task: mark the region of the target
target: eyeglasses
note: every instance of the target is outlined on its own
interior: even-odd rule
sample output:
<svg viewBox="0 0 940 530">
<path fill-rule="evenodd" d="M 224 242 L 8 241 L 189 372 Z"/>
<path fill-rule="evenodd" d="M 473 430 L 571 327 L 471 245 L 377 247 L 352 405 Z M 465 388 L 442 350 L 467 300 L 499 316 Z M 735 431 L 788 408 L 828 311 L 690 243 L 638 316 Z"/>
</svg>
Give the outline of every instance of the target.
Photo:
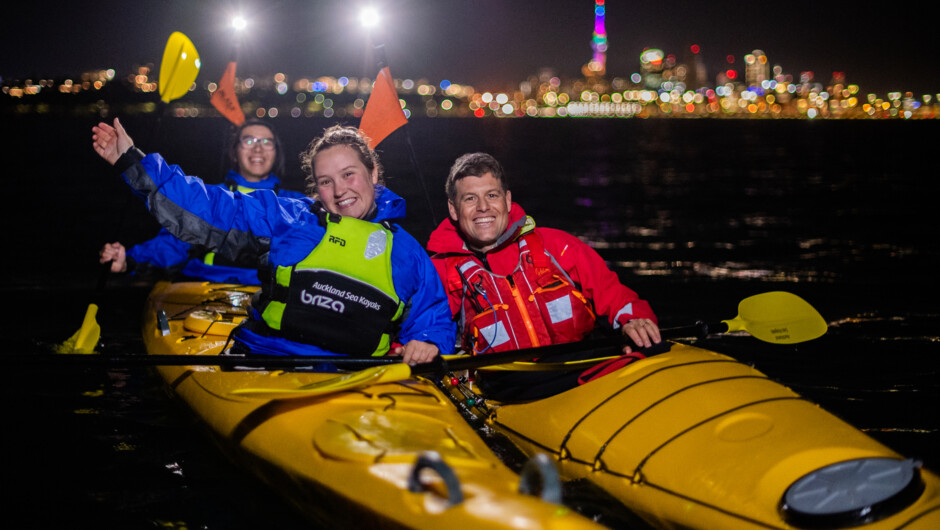
<svg viewBox="0 0 940 530">
<path fill-rule="evenodd" d="M 259 138 L 251 136 L 242 136 L 240 139 L 240 145 L 246 149 L 250 149 L 259 144 L 263 150 L 273 150 L 275 147 L 275 142 L 274 138 Z"/>
</svg>

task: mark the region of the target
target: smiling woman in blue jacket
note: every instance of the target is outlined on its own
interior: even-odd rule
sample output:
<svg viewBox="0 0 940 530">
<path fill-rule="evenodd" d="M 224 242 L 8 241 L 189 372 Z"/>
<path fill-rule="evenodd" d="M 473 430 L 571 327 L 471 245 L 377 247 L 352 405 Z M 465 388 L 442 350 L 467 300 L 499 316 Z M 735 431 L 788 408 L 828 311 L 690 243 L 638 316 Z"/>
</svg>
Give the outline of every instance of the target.
<svg viewBox="0 0 940 530">
<path fill-rule="evenodd" d="M 99 262 L 104 263 L 111 261 L 111 272 L 143 274 L 158 270 L 174 273 L 179 272 L 185 277 L 220 282 L 259 285 L 257 271 L 259 259 L 268 252 L 266 241 L 259 241 L 253 246 L 238 242 L 223 245 L 215 252 L 210 252 L 205 248 L 182 241 L 162 228 L 155 238 L 127 249 L 119 242 L 106 243 L 99 253 Z M 257 119 L 250 119 L 234 130 L 229 142 L 227 156 L 232 167 L 219 186 L 231 192 L 250 193 L 259 189 L 269 189 L 284 197 L 303 198 L 303 193 L 282 189 L 276 173 L 282 173 L 284 165 L 282 149 L 276 133 L 271 125 Z"/>
<path fill-rule="evenodd" d="M 116 118 L 113 126 L 103 123 L 93 128 L 93 146 L 100 156 L 117 167 L 134 190 L 145 196 L 149 210 L 170 233 L 189 243 L 215 249 L 223 242 L 268 238 L 270 272 L 262 283 L 261 296 L 253 303 L 251 320 L 232 335 L 238 348 L 258 353 L 295 355 L 338 354 L 359 356 L 401 354 L 405 363 L 420 363 L 453 351 L 456 331 L 442 286 L 426 252 L 417 241 L 392 221 L 405 215 L 404 200 L 381 185 L 381 165 L 376 154 L 355 128 L 335 126 L 313 141 L 301 156 L 309 184 L 316 187 L 318 201 L 284 198 L 264 189 L 248 194 L 233 194 L 183 173 L 178 166 L 168 166 L 160 155 L 139 152 Z"/>
</svg>

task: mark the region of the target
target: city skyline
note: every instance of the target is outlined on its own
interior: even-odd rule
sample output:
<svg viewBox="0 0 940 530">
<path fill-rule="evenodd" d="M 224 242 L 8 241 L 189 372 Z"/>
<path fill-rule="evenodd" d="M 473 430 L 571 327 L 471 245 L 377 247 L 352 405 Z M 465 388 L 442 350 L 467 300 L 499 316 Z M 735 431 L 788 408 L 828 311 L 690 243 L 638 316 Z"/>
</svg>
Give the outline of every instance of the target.
<svg viewBox="0 0 940 530">
<path fill-rule="evenodd" d="M 241 12 L 249 21 L 239 56 L 239 74 L 337 75 L 374 76 L 368 34 L 358 23 L 358 2 L 331 1 L 314 3 L 291 0 L 252 2 L 213 1 L 196 3 L 174 0 L 133 5 L 105 0 L 91 4 L 67 4 L 51 13 L 37 5 L 15 5 L 10 16 L 0 39 L 0 76 L 6 79 L 65 76 L 108 67 L 125 74 L 136 64 L 158 61 L 170 32 L 183 31 L 194 41 L 202 59 L 201 81 L 218 79 L 231 54 L 235 37 L 229 26 L 233 15 Z M 846 80 L 869 92 L 909 91 L 935 94 L 940 92 L 940 75 L 934 67 L 937 37 L 928 27 L 933 15 L 920 10 L 899 18 L 878 18 L 877 14 L 827 11 L 778 13 L 770 7 L 702 7 L 698 3 L 680 1 L 669 4 L 608 0 L 605 4 L 608 40 L 607 77 L 628 77 L 639 70 L 639 57 L 644 48 L 658 48 L 681 59 L 691 45 L 697 45 L 707 70 L 707 84 L 714 86 L 717 73 L 730 67 L 744 75 L 744 56 L 756 49 L 764 50 L 770 62 L 795 77 L 812 70 L 818 82 L 828 83 L 834 72 L 844 72 Z M 373 2 L 382 13 L 389 62 L 395 77 L 424 78 L 506 89 L 544 68 L 551 68 L 562 76 L 575 77 L 592 57 L 591 40 L 594 27 L 594 1 L 498 2 L 494 0 L 424 2 L 417 0 Z M 729 54 L 736 62 L 727 64 Z"/>
</svg>

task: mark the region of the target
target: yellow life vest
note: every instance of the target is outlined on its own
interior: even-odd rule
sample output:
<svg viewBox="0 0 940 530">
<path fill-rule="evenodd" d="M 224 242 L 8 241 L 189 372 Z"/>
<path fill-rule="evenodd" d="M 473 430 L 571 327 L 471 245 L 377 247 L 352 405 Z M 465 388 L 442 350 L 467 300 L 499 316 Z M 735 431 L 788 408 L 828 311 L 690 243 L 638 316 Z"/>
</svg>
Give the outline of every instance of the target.
<svg viewBox="0 0 940 530">
<path fill-rule="evenodd" d="M 298 342 L 308 343 L 333 352 L 357 356 L 384 355 L 390 348 L 393 332 L 403 313 L 404 305 L 396 293 L 393 282 L 391 260 L 393 232 L 380 224 L 330 214 L 326 216 L 326 232 L 319 244 L 300 262 L 292 266 L 277 266 L 270 290 L 269 301 L 262 311 L 262 320 L 280 336 Z"/>
</svg>

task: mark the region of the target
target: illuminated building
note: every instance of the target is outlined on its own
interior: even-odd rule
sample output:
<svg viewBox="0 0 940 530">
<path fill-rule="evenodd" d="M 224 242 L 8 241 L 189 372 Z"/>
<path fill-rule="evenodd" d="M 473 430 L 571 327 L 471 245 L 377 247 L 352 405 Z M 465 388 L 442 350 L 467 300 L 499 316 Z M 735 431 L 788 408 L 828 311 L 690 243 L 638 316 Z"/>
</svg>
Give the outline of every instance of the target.
<svg viewBox="0 0 940 530">
<path fill-rule="evenodd" d="M 706 77 L 698 46 L 690 46 L 681 57 L 648 47 L 640 55 L 640 70 L 627 79 L 614 77 L 608 82 L 601 69 L 586 77 L 566 80 L 553 69 L 545 67 L 527 78 L 513 91 L 479 89 L 445 80 L 437 84 L 407 78 L 394 80 L 404 114 L 430 118 L 580 118 L 693 118 L 700 117 L 741 119 L 940 119 L 940 93 L 926 94 L 898 91 L 882 96 L 865 92 L 857 85 L 848 83 L 844 72 L 834 71 L 830 81 L 807 70 L 791 76 L 779 65 L 771 66 L 760 49 L 744 57 L 744 68 L 735 70 L 736 60 L 729 54 L 713 88 L 703 84 Z M 108 116 L 149 114 L 160 111 L 154 100 L 157 85 L 152 80 L 152 64 L 136 65 L 129 73 L 119 74 L 113 69 L 97 70 L 62 79 L 0 80 L 0 118 L 30 116 L 103 118 Z M 372 87 L 372 78 L 311 76 L 289 80 L 285 73 L 268 76 L 246 76 L 234 85 L 246 115 L 282 119 L 319 118 L 335 119 L 360 118 Z M 167 114 L 176 118 L 216 118 L 220 116 L 209 100 L 217 85 L 211 81 L 193 85 L 188 94 L 172 103 Z M 595 48 L 603 64 L 605 49 Z"/>
<path fill-rule="evenodd" d="M 654 90 L 660 88 L 663 81 L 664 59 L 664 54 L 662 50 L 653 48 L 649 48 L 644 50 L 640 57 L 640 63 L 642 83 L 646 88 Z"/>
<path fill-rule="evenodd" d="M 678 79 L 689 89 L 694 90 L 705 87 L 708 83 L 707 78 L 707 71 L 701 55 L 701 51 L 699 45 L 691 45 L 683 56 L 683 64 L 678 68 L 682 69 Z"/>
<path fill-rule="evenodd" d="M 594 16 L 594 28 L 591 45 L 593 52 L 592 59 L 581 69 L 585 77 L 594 77 L 606 75 L 606 65 L 607 37 L 605 26 L 605 0 L 595 0 Z"/>
<path fill-rule="evenodd" d="M 761 88 L 763 82 L 771 79 L 770 72 L 770 67 L 768 59 L 765 53 L 761 50 L 755 50 L 750 54 L 746 55 L 744 59 L 746 64 L 745 75 L 746 86 L 750 88 Z"/>
</svg>

